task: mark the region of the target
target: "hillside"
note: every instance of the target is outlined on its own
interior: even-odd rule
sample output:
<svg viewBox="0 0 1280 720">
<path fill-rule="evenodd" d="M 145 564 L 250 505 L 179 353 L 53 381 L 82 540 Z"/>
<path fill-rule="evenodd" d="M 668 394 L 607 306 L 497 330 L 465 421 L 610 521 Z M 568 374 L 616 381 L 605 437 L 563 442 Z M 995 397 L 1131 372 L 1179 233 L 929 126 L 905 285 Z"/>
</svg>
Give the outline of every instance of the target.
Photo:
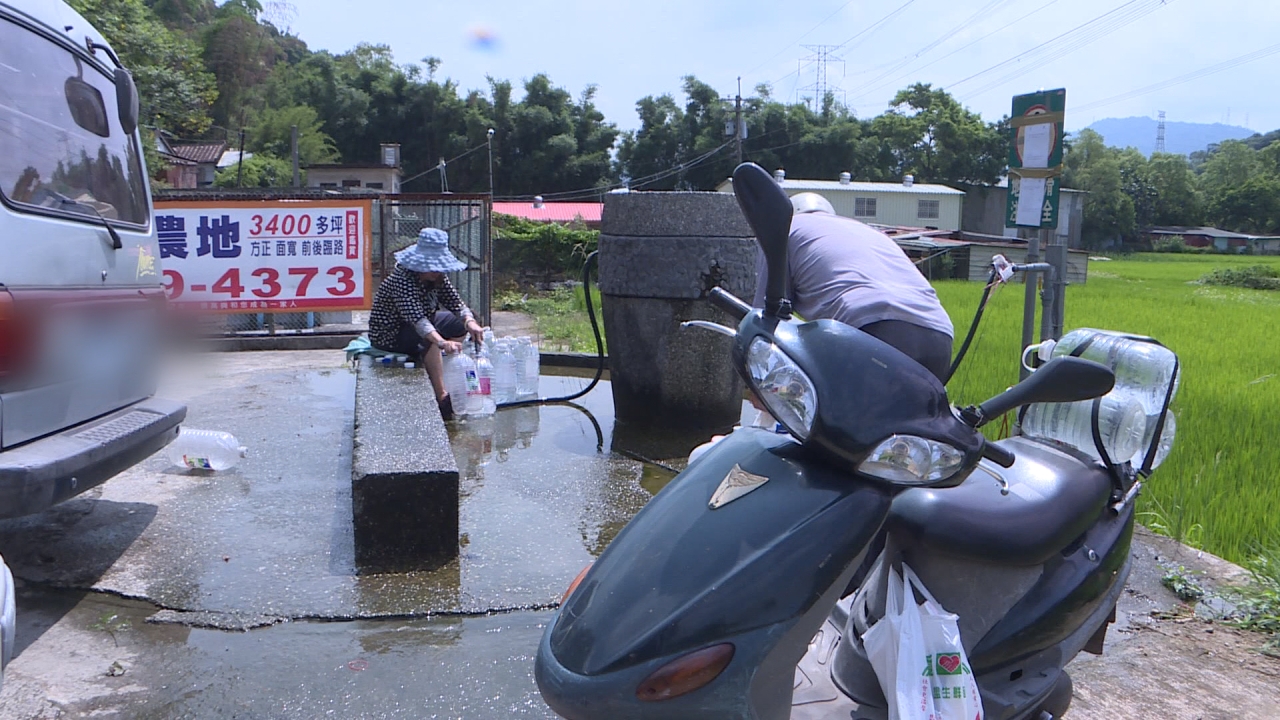
<svg viewBox="0 0 1280 720">
<path fill-rule="evenodd" d="M 1208 145 L 1230 139 L 1244 139 L 1256 134 L 1248 128 L 1217 123 L 1211 124 L 1168 121 L 1166 125 L 1166 152 L 1187 155 L 1193 152 L 1204 150 Z M 1097 121 L 1088 127 L 1103 136 L 1109 146 L 1121 148 L 1133 146 L 1148 156 L 1154 151 L 1158 125 L 1157 119 L 1146 117 L 1130 117 L 1126 118 L 1110 118 Z"/>
</svg>

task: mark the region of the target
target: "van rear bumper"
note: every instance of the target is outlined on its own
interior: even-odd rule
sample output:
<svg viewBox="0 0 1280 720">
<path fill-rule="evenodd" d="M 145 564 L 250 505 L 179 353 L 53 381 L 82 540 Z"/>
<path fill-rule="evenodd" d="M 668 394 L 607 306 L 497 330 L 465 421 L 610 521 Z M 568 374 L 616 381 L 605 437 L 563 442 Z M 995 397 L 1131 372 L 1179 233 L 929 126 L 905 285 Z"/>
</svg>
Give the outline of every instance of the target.
<svg viewBox="0 0 1280 720">
<path fill-rule="evenodd" d="M 0 452 L 0 518 L 11 518 L 37 513 L 100 484 L 146 458 L 176 438 L 179 424 L 186 418 L 186 405 L 158 398 L 150 398 L 104 416 L 41 439 Z"/>
</svg>

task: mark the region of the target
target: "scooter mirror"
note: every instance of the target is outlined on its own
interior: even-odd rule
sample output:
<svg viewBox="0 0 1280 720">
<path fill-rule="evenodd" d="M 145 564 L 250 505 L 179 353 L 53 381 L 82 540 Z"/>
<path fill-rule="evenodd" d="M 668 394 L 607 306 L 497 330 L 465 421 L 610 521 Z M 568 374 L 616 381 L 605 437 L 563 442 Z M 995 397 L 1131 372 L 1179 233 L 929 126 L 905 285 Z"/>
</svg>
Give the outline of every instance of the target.
<svg viewBox="0 0 1280 720">
<path fill-rule="evenodd" d="M 1060 357 L 1052 360 L 1035 372 L 1028 378 L 1007 391 L 983 403 L 978 410 L 983 422 L 996 418 L 1016 407 L 1032 403 L 1051 402 L 1072 402 L 1091 399 L 1105 394 L 1113 388 L 1115 381 L 1114 373 L 1104 365 L 1077 357 Z"/>
<path fill-rule="evenodd" d="M 733 189 L 741 210 L 751 226 L 766 259 L 766 289 L 765 316 L 790 318 L 790 304 L 786 298 L 788 275 L 787 246 L 793 211 L 790 200 L 774 178 L 761 167 L 753 163 L 742 163 L 733 172 Z"/>
</svg>

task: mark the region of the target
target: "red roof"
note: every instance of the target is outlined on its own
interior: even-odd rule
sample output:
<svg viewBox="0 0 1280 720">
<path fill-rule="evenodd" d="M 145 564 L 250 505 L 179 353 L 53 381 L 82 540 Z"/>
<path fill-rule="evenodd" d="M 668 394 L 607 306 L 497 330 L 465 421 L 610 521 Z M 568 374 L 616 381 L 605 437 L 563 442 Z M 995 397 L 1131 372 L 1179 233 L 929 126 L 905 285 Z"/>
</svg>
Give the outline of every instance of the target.
<svg viewBox="0 0 1280 720">
<path fill-rule="evenodd" d="M 528 202 L 494 202 L 492 212 L 509 215 L 532 221 L 567 223 L 578 219 L 588 224 L 601 222 L 603 203 L 563 202 L 545 202 L 539 208 Z"/>
</svg>

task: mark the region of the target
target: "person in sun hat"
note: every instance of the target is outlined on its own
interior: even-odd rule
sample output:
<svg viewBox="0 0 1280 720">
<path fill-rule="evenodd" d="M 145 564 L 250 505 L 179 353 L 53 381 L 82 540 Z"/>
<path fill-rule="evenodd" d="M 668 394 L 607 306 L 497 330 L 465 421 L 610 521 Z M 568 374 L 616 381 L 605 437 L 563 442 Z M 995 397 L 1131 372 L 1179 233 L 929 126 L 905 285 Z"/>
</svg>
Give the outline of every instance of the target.
<svg viewBox="0 0 1280 720">
<path fill-rule="evenodd" d="M 426 369 L 445 421 L 453 418 L 452 399 L 444 388 L 442 352 L 452 353 L 461 351 L 461 341 L 468 333 L 478 345 L 483 339 L 483 330 L 445 274 L 467 268 L 449 250 L 447 233 L 437 228 L 423 228 L 416 244 L 396 253 L 396 267 L 382 282 L 375 293 L 369 321 L 369 339 L 372 346 L 380 350 L 413 356 Z"/>
</svg>

